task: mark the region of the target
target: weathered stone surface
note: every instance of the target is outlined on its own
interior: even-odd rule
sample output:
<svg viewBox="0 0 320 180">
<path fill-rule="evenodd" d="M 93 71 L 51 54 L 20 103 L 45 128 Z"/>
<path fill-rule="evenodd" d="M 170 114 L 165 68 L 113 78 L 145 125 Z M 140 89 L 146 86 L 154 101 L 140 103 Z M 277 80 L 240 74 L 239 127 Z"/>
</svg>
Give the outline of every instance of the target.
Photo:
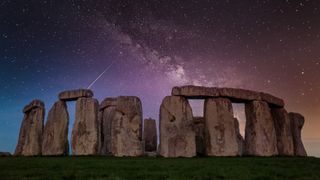
<svg viewBox="0 0 320 180">
<path fill-rule="evenodd" d="M 94 96 L 92 95 L 94 95 L 92 91 L 88 89 L 79 89 L 75 90 L 71 90 L 62 92 L 59 94 L 59 99 L 65 101 L 74 101 L 80 98 L 90 98 Z"/>
<path fill-rule="evenodd" d="M 102 111 L 110 106 L 116 106 L 117 102 L 117 98 L 107 98 L 103 100 L 100 105 L 99 110 Z"/>
<path fill-rule="evenodd" d="M 47 121 L 44 129 L 43 136 L 42 151 L 42 155 L 68 155 L 69 152 L 68 135 L 69 116 L 66 103 L 63 101 L 57 101 L 53 106 L 49 112 Z"/>
<path fill-rule="evenodd" d="M 201 98 L 201 99 L 209 97 L 219 97 L 220 95 L 218 89 L 219 88 L 212 87 L 208 87 L 196 86 L 188 85 L 190 86 L 174 87 L 173 87 L 172 91 L 172 95 L 175 96 L 184 96 L 191 99 L 193 98 L 197 99 Z"/>
<path fill-rule="evenodd" d="M 196 152 L 198 156 L 202 156 L 205 155 L 205 124 L 204 117 L 194 117 L 194 129 L 196 136 L 195 138 L 196 142 Z"/>
<path fill-rule="evenodd" d="M 232 103 L 229 99 L 221 98 L 209 98 L 205 100 L 204 111 L 205 126 L 206 148 L 206 155 L 211 156 L 236 156 L 240 155 L 239 149 L 241 144 L 239 144 L 238 140 L 238 136 L 235 121 L 233 115 Z"/>
<path fill-rule="evenodd" d="M 111 133 L 112 139 L 111 143 L 113 155 L 118 156 L 139 156 L 143 155 L 144 149 L 143 151 L 142 136 L 142 116 L 143 118 L 142 109 L 142 105 L 140 100 L 138 97 L 126 96 L 121 96 L 117 98 L 116 113 L 112 121 L 111 126 Z"/>
<path fill-rule="evenodd" d="M 101 124 L 101 149 L 100 151 L 101 155 L 112 155 L 111 148 L 111 123 L 116 114 L 116 103 L 117 99 L 115 98 L 106 98 L 105 100 L 101 102 L 100 106 L 99 117 Z"/>
<path fill-rule="evenodd" d="M 254 102 L 246 103 L 245 107 L 246 117 L 245 143 L 245 155 L 262 156 L 272 156 L 278 154 L 277 147 L 277 140 L 276 135 L 273 118 L 272 119 L 271 111 L 267 103 L 263 101 L 252 101 Z"/>
<path fill-rule="evenodd" d="M 24 113 L 26 113 L 32 109 L 37 108 L 43 108 L 45 106 L 43 102 L 40 100 L 33 100 L 31 103 L 24 107 L 23 112 Z"/>
<path fill-rule="evenodd" d="M 267 102 L 271 105 L 277 107 L 283 107 L 285 102 L 281 99 L 276 97 L 269 94 L 263 93 L 247 90 L 242 89 L 226 88 L 209 87 L 193 86 L 183 86 L 181 87 L 174 87 L 172 90 L 172 95 L 179 96 L 183 96 L 187 98 L 194 99 L 216 98 L 221 97 L 230 99 L 233 102 L 242 102 L 244 103 L 250 101 L 258 100 L 262 100 Z"/>
<path fill-rule="evenodd" d="M 106 99 L 107 102 L 102 103 L 100 107 L 105 107 L 107 108 L 100 108 L 102 118 L 102 135 L 104 140 L 101 151 L 105 154 L 110 154 L 116 156 L 139 156 L 143 155 L 142 132 L 142 105 L 140 100 L 138 97 L 128 96 L 121 96 L 115 99 Z M 107 107 L 105 104 L 109 104 Z"/>
<path fill-rule="evenodd" d="M 270 105 L 276 107 L 284 107 L 285 105 L 284 100 L 281 99 L 272 95 L 265 93 L 261 92 L 260 94 L 261 98 L 261 100 L 266 102 Z"/>
<path fill-rule="evenodd" d="M 184 97 L 174 96 L 166 96 L 162 102 L 160 109 L 160 155 L 166 157 L 192 157 L 196 155 L 195 133 L 193 129 L 193 119 L 192 110 L 188 102 Z"/>
<path fill-rule="evenodd" d="M 100 123 L 98 118 L 98 114 L 99 104 L 97 100 L 92 98 L 79 98 L 76 103 L 76 110 L 75 121 L 73 126 L 72 137 L 72 155 L 95 155 L 99 154 L 100 148 Z"/>
<path fill-rule="evenodd" d="M 290 121 L 289 116 L 287 112 L 284 108 L 271 108 L 272 115 L 274 120 L 275 127 L 277 138 L 277 146 L 279 155 L 289 156 L 293 156 L 294 154 L 293 139 L 292 134 Z"/>
<path fill-rule="evenodd" d="M 305 121 L 304 117 L 300 114 L 296 113 L 289 113 L 289 117 L 291 122 L 291 127 L 293 139 L 294 151 L 294 155 L 297 156 L 307 156 L 307 154 L 302 141 L 301 136 L 301 131 L 303 127 Z"/>
<path fill-rule="evenodd" d="M 21 125 L 18 143 L 16 147 L 15 154 L 15 155 L 22 156 L 32 156 L 41 155 L 42 138 L 43 128 L 44 118 L 45 114 L 45 110 L 44 103 L 38 100 L 34 100 L 36 101 L 33 101 L 28 105 L 24 108 L 24 117 Z"/>
<path fill-rule="evenodd" d="M 242 89 L 226 88 L 219 88 L 218 91 L 219 91 L 219 95 L 220 97 L 224 97 L 230 99 L 234 102 L 244 102 L 249 101 L 258 100 L 262 97 L 260 97 L 260 93 L 258 92 L 247 90 Z"/>
<path fill-rule="evenodd" d="M 145 151 L 148 152 L 152 152 L 157 151 L 157 132 L 156 121 L 153 119 L 149 118 L 144 120 L 144 133 L 143 131 L 144 137 L 144 141 Z"/>
</svg>

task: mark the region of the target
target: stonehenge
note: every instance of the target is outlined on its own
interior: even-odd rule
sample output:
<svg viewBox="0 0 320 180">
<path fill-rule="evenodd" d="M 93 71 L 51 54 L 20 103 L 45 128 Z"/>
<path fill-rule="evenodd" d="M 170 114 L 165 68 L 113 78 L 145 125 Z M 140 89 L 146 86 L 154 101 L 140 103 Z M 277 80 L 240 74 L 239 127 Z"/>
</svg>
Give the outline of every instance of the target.
<svg viewBox="0 0 320 180">
<path fill-rule="evenodd" d="M 101 155 L 110 155 L 112 154 L 111 147 L 111 122 L 114 117 L 115 117 L 116 103 L 116 99 L 114 98 L 107 98 L 100 104 L 99 109 L 99 115 L 98 115 L 100 123 L 101 123 L 101 147 L 100 151 Z"/>
<path fill-rule="evenodd" d="M 226 88 L 191 86 L 184 86 L 180 87 L 174 87 L 170 96 L 165 98 L 183 98 L 179 101 L 186 101 L 189 99 L 205 99 L 204 110 L 204 117 L 197 117 L 197 119 L 204 118 L 204 124 L 205 134 L 204 132 L 205 152 L 205 156 L 238 156 L 242 155 L 253 156 L 274 156 L 278 155 L 287 156 L 305 156 L 307 155 L 301 140 L 301 131 L 304 120 L 303 116 L 292 113 L 288 114 L 284 108 L 285 104 L 283 100 L 272 95 L 262 92 L 258 92 L 242 89 Z M 239 123 L 233 116 L 232 107 L 232 103 L 245 103 L 245 108 L 246 120 L 245 137 L 243 138 L 239 132 Z M 160 111 L 160 142 L 162 142 L 162 138 L 166 138 L 167 134 L 162 132 L 162 127 L 171 119 L 175 119 L 175 113 L 172 108 L 169 112 L 174 117 L 166 116 L 162 116 Z M 189 133 L 196 132 L 196 152 L 201 154 L 200 142 L 204 142 L 199 137 L 199 127 L 198 123 L 194 123 L 194 128 L 189 129 Z M 160 150 L 167 148 L 165 144 L 160 144 Z M 176 148 L 171 146 L 165 151 L 172 151 Z M 189 116 L 186 112 L 184 118 Z M 183 119 L 183 116 L 178 118 Z M 165 104 L 163 102 L 161 107 Z"/>
<path fill-rule="evenodd" d="M 19 156 L 37 156 L 42 154 L 42 136 L 44 125 L 45 110 L 45 106 L 43 102 L 39 100 L 34 100 L 23 109 L 24 117 L 21 126 L 19 136 L 19 138 L 14 155 Z"/>
<path fill-rule="evenodd" d="M 76 108 L 75 121 L 73 126 L 72 135 L 71 140 L 72 138 L 72 155 L 98 155 L 100 151 L 100 125 L 99 121 L 98 116 L 99 105 L 98 100 L 91 98 L 79 98 L 76 102 Z"/>
<path fill-rule="evenodd" d="M 118 157 L 127 156 L 139 156 L 143 155 L 142 128 L 142 105 L 140 100 L 138 97 L 128 96 L 121 96 L 117 98 L 108 98 L 103 101 L 100 106 L 100 119 L 102 126 L 102 146 L 101 150 L 102 154 L 108 155 L 120 156 Z"/>
<path fill-rule="evenodd" d="M 274 123 L 268 103 L 263 101 L 255 101 L 245 104 L 246 121 L 245 138 L 245 147 L 244 152 L 246 155 L 261 156 L 269 156 L 278 155 L 277 144 L 277 140 L 275 128 Z"/>
<path fill-rule="evenodd" d="M 48 119 L 46 124 L 44 128 L 43 136 L 42 151 L 42 155 L 49 156 L 67 155 L 69 150 L 68 137 L 69 115 L 66 102 L 60 101 L 59 99 L 53 106 L 50 110 L 48 115 Z"/>
<path fill-rule="evenodd" d="M 60 100 L 65 101 L 75 101 L 80 98 L 92 98 L 94 95 L 92 91 L 87 89 L 80 89 L 76 90 L 72 90 L 61 92 L 58 96 Z"/>
<path fill-rule="evenodd" d="M 255 100 L 259 100 L 267 102 L 269 105 L 279 107 L 284 107 L 284 101 L 281 99 L 266 93 L 258 92 L 247 90 L 242 89 L 226 88 L 208 87 L 194 86 L 184 86 L 180 87 L 174 87 L 172 90 L 172 95 L 175 96 L 182 96 L 191 99 L 199 99 L 212 98 L 225 97 L 229 99 L 233 102 L 249 102 Z"/>
<path fill-rule="evenodd" d="M 239 146 L 240 146 L 238 139 L 238 132 L 236 128 L 237 127 L 233 114 L 232 104 L 230 100 L 225 98 L 209 98 L 205 100 L 204 110 L 205 128 L 206 155 L 211 156 L 237 156 L 241 155 Z"/>
<path fill-rule="evenodd" d="M 66 156 L 70 154 L 77 156 L 97 155 L 104 156 L 115 156 L 119 157 L 128 156 L 159 155 L 165 157 L 225 156 L 307 156 L 301 137 L 301 132 L 305 121 L 303 116 L 297 113 L 288 113 L 283 100 L 267 93 L 241 89 L 193 86 L 172 87 L 171 95 L 165 97 L 161 103 L 159 111 L 159 127 L 153 118 L 143 119 L 143 112 L 142 103 L 138 97 L 132 96 L 106 97 L 100 104 L 94 97 L 94 93 L 88 89 L 70 90 L 59 93 L 58 98 L 48 113 L 46 124 L 44 126 L 45 106 L 41 100 L 35 100 L 23 108 L 24 117 L 21 124 L 18 143 L 14 155 L 19 156 Z M 239 122 L 234 116 L 232 103 L 244 103 L 246 119 L 244 138 L 240 133 Z M 75 119 L 71 133 L 71 148 L 69 148 L 68 136 L 69 116 L 67 105 L 69 101 L 76 101 Z M 194 117 L 192 108 L 189 103 L 189 99 L 199 99 L 204 100 L 203 117 Z M 159 145 L 157 141 L 159 136 Z"/>
<path fill-rule="evenodd" d="M 166 96 L 162 102 L 160 109 L 160 155 L 166 157 L 192 157 L 196 155 L 195 134 L 193 127 L 193 116 L 191 107 L 189 103 L 185 98 L 178 96 Z"/>
<path fill-rule="evenodd" d="M 276 132 L 277 140 L 277 146 L 279 155 L 288 156 L 293 156 L 294 154 L 294 149 L 292 132 L 292 128 L 290 122 L 290 118 L 288 112 L 283 108 L 272 108 L 271 111 L 274 121 L 275 128 Z"/>
</svg>

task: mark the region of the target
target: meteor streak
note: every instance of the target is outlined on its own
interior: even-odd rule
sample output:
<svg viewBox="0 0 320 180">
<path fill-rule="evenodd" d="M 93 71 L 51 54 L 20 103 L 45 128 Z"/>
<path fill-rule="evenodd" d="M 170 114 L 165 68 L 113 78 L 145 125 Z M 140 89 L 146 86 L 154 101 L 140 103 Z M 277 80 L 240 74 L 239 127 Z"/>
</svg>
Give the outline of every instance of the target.
<svg viewBox="0 0 320 180">
<path fill-rule="evenodd" d="M 86 88 L 89 89 L 95 84 L 96 80 L 97 81 L 102 77 L 104 73 L 108 71 L 110 67 L 114 64 L 115 61 L 113 61 L 110 65 L 106 67 L 104 71 Z"/>
</svg>

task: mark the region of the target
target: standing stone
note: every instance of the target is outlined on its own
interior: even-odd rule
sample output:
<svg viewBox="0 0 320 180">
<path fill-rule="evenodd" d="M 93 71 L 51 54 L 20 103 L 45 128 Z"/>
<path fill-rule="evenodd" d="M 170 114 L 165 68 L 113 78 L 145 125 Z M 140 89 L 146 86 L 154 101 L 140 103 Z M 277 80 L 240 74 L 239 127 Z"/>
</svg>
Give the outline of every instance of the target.
<svg viewBox="0 0 320 180">
<path fill-rule="evenodd" d="M 291 122 L 291 127 L 293 139 L 294 151 L 294 155 L 297 156 L 307 156 L 307 154 L 301 139 L 301 131 L 303 127 L 305 120 L 303 116 L 297 113 L 289 113 L 289 117 Z"/>
<path fill-rule="evenodd" d="M 112 155 L 111 148 L 111 124 L 112 120 L 115 116 L 116 112 L 116 103 L 117 99 L 115 98 L 106 98 L 105 100 L 101 102 L 100 107 L 99 113 L 99 117 L 101 124 L 101 147 L 100 154 L 103 155 Z"/>
<path fill-rule="evenodd" d="M 239 146 L 241 145 L 238 141 L 238 136 L 235 121 L 233 115 L 232 103 L 229 99 L 221 98 L 209 98 L 205 100 L 204 114 L 205 122 L 206 151 L 207 156 L 236 156 L 240 155 Z"/>
<path fill-rule="evenodd" d="M 284 108 L 271 108 L 272 115 L 274 120 L 276 133 L 277 137 L 277 146 L 279 155 L 289 156 L 293 156 L 294 154 L 293 140 L 291 126 L 289 116 L 287 112 Z"/>
<path fill-rule="evenodd" d="M 102 127 L 102 135 L 104 140 L 102 144 L 102 150 L 103 154 L 110 154 L 116 156 L 139 156 L 143 155 L 142 132 L 142 105 L 140 100 L 138 97 L 126 96 L 121 96 L 114 99 L 109 98 L 102 102 L 100 106 L 101 115 Z"/>
<path fill-rule="evenodd" d="M 42 155 L 68 155 L 69 151 L 68 136 L 69 116 L 66 103 L 63 101 L 57 101 L 53 106 L 49 112 L 48 117 L 48 119 L 44 129 L 42 148 Z"/>
<path fill-rule="evenodd" d="M 174 96 L 166 96 L 162 102 L 160 109 L 160 155 L 167 157 L 192 157 L 196 155 L 195 133 L 193 129 L 193 119 L 192 110 L 190 106 L 188 101 L 184 97 Z"/>
<path fill-rule="evenodd" d="M 253 101 L 249 103 L 246 103 L 245 107 L 246 117 L 245 144 L 245 155 L 262 156 L 272 156 L 278 154 L 277 147 L 277 140 L 276 135 L 273 118 L 272 119 L 271 111 L 267 103 L 263 101 Z"/>
<path fill-rule="evenodd" d="M 153 119 L 149 118 L 144 120 L 144 139 L 145 151 L 148 152 L 156 152 L 157 150 L 157 134 L 156 121 Z"/>
<path fill-rule="evenodd" d="M 76 110 L 75 121 L 73 126 L 72 137 L 72 155 L 98 155 L 100 148 L 100 124 L 98 118 L 98 112 L 99 104 L 97 100 L 92 98 L 79 98 L 76 103 Z"/>
<path fill-rule="evenodd" d="M 111 150 L 113 155 L 118 156 L 139 156 L 143 155 L 144 149 L 143 151 L 142 136 L 142 105 L 140 100 L 138 97 L 122 96 L 117 98 L 117 103 L 114 117 L 112 118 L 111 125 Z"/>
<path fill-rule="evenodd" d="M 205 149 L 206 151 L 205 144 L 205 125 L 204 118 L 202 117 L 194 117 L 194 128 L 196 136 L 195 138 L 196 144 L 196 151 L 197 155 L 201 156 L 205 155 Z"/>
<path fill-rule="evenodd" d="M 39 100 L 34 100 L 28 105 L 24 108 L 24 117 L 21 125 L 18 143 L 15 151 L 15 155 L 20 156 L 34 156 L 41 155 L 42 137 L 45 112 L 45 108 L 43 102 Z"/>
</svg>

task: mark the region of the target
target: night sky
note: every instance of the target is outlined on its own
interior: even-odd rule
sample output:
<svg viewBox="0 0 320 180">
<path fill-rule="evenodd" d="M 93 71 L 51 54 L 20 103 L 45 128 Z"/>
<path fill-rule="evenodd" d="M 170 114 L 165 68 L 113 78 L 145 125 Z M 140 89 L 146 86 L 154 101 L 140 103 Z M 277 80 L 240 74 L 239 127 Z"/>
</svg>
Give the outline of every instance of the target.
<svg viewBox="0 0 320 180">
<path fill-rule="evenodd" d="M 119 0 L 70 0 L 60 1 L 48 0 L 44 1 L 28 0 L 15 1 L 4 0 L 0 1 L 0 151 L 14 151 L 18 139 L 19 129 L 23 117 L 22 108 L 35 98 L 45 101 L 47 113 L 56 100 L 59 92 L 69 89 L 86 88 L 105 70 L 104 74 L 91 87 L 99 101 L 107 97 L 126 95 L 138 96 L 142 99 L 144 116 L 158 119 L 160 103 L 165 96 L 170 94 L 173 86 L 192 84 L 195 85 L 242 88 L 267 92 L 285 99 L 287 110 L 302 113 L 307 120 L 303 130 L 303 139 L 309 155 L 320 156 L 320 2 L 316 0 L 227 0 L 223 1 L 195 0 L 151 0 L 147 1 Z M 235 105 L 235 113 L 242 127 L 245 121 L 243 109 L 243 105 Z M 191 101 L 195 116 L 202 114 L 202 101 Z M 70 131 L 74 119 L 74 103 L 68 103 L 71 116 Z"/>
</svg>

